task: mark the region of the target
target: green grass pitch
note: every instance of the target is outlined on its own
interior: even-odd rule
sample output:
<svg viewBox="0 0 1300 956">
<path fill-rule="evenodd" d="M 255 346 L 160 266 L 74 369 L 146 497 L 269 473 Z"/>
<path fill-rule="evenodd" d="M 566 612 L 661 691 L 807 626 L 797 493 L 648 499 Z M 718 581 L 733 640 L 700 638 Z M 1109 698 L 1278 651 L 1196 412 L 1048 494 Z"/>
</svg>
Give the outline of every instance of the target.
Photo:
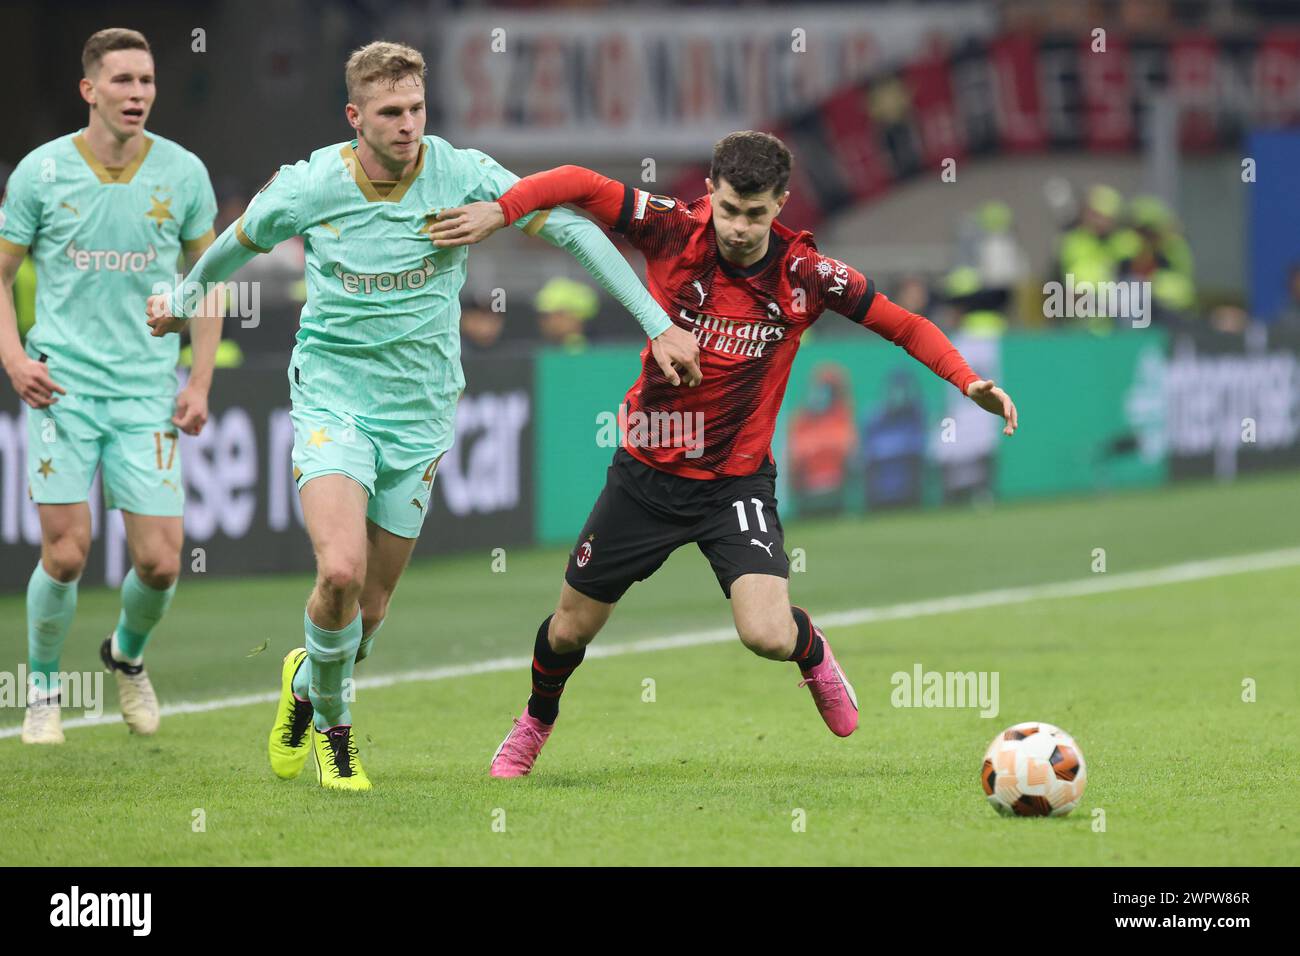
<svg viewBox="0 0 1300 956">
<path fill-rule="evenodd" d="M 264 753 L 273 704 L 258 702 L 168 716 L 154 739 L 133 739 L 120 723 L 68 729 L 64 747 L 37 748 L 0 736 L 0 864 L 927 864 L 1196 865 L 1293 863 L 1300 854 L 1300 807 L 1294 779 L 1300 708 L 1295 645 L 1300 561 L 1277 568 L 1063 598 L 1022 597 L 996 606 L 829 628 L 828 634 L 860 697 L 861 727 L 843 741 L 827 733 L 793 667 L 756 659 L 735 640 L 590 658 L 570 682 L 556 730 L 530 779 L 493 782 L 486 773 L 490 756 L 527 697 L 527 669 L 495 664 L 478 673 L 363 688 L 353 711 L 361 753 L 376 790 L 362 795 L 323 793 L 310 766 L 296 782 L 273 778 Z M 792 576 L 792 597 L 815 615 L 1051 582 L 1113 578 L 1177 563 L 1300 547 L 1300 476 L 1288 475 L 1088 499 L 790 524 L 786 549 L 803 548 L 807 571 Z M 553 605 L 565 561 L 563 550 L 510 552 L 505 573 L 492 573 L 489 542 L 482 554 L 412 566 L 361 678 L 527 657 L 537 625 Z M 150 648 L 148 664 L 164 706 L 275 692 L 282 653 L 299 644 L 306 575 L 242 580 L 190 576 Z M 1064 819 L 1002 819 L 985 802 L 977 780 L 980 757 L 996 731 L 1030 718 L 1059 724 L 1076 737 L 1088 760 L 1089 784 L 1081 807 Z M 683 548 L 656 577 L 629 592 L 597 647 L 727 628 L 730 613 L 698 551 Z M 987 720 L 974 709 L 894 708 L 890 675 L 918 663 L 927 670 L 999 672 L 1000 714 Z M 113 591 L 86 589 L 64 656 L 65 670 L 90 670 L 118 607 Z M 13 670 L 24 655 L 22 597 L 0 597 L 0 668 Z M 1106 574 L 1091 572 L 1094 548 L 1106 549 Z M 0 731 L 13 730 L 22 712 L 3 710 Z M 1246 678 L 1258 682 L 1255 702 L 1241 699 Z"/>
</svg>

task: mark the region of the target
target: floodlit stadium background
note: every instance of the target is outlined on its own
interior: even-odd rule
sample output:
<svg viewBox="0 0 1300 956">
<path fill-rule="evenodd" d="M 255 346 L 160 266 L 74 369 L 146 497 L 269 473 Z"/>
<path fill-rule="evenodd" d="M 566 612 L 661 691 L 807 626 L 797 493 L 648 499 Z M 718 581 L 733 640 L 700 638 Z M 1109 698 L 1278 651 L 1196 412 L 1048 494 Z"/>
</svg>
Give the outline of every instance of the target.
<svg viewBox="0 0 1300 956">
<path fill-rule="evenodd" d="M 489 152 L 520 175 L 569 162 L 687 201 L 701 193 L 712 143 L 732 129 L 763 128 L 785 137 L 797 160 L 786 224 L 815 230 L 821 250 L 861 269 L 895 300 L 941 324 L 984 376 L 997 378 L 1019 404 L 1023 429 L 1014 439 L 901 352 L 829 312 L 805 339 L 775 442 L 786 520 L 1121 492 L 1300 466 L 1300 189 L 1300 8 L 1263 0 L 854 3 L 837 4 L 369 3 L 34 4 L 5 8 L 0 47 L 17 99 L 0 152 L 0 179 L 32 147 L 85 124 L 77 87 L 80 46 L 92 31 L 113 24 L 141 29 L 153 44 L 160 93 L 149 126 L 199 154 L 218 189 L 220 231 L 278 166 L 346 136 L 342 63 L 350 50 L 374 38 L 400 39 L 422 48 L 428 61 L 429 133 Z M 600 414 L 613 412 L 637 373 L 638 329 L 565 254 L 507 230 L 472 251 L 463 330 L 467 391 L 459 414 L 457 447 L 442 464 L 418 554 L 569 545 L 599 489 L 611 450 L 598 442 Z M 203 548 L 207 575 L 231 576 L 310 569 L 311 556 L 290 474 L 285 366 L 303 290 L 301 245 L 286 243 L 235 277 L 258 282 L 257 323 L 226 322 L 231 347 L 212 391 L 213 416 L 202 437 L 182 440 L 188 490 L 186 555 Z M 40 540 L 23 478 L 25 431 L 17 398 L 5 387 L 0 413 L 0 591 L 21 591 Z M 1051 314 L 1044 282 L 1150 281 L 1152 308 L 1139 319 Z M 94 490 L 95 539 L 85 583 L 117 584 L 128 565 L 119 515 L 106 516 Z M 31 322 L 31 271 L 15 289 L 21 321 Z"/>
</svg>

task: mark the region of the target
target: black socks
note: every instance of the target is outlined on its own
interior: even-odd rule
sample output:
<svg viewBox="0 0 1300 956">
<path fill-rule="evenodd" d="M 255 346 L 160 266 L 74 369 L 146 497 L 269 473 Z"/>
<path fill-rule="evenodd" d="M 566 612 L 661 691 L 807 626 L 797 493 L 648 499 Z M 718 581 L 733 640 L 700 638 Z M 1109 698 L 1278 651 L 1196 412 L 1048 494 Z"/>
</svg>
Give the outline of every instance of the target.
<svg viewBox="0 0 1300 956">
<path fill-rule="evenodd" d="M 566 681 L 572 672 L 584 659 L 585 649 L 563 654 L 555 652 L 549 644 L 548 635 L 552 614 L 542 622 L 536 637 L 532 667 L 532 691 L 527 707 L 529 714 L 543 723 L 552 724 L 558 715 L 560 698 Z"/>
<path fill-rule="evenodd" d="M 797 635 L 794 651 L 789 660 L 796 662 L 802 671 L 808 671 L 822 663 L 824 655 L 824 643 L 814 630 L 809 615 L 801 608 L 792 605 L 791 611 L 797 627 Z"/>
</svg>

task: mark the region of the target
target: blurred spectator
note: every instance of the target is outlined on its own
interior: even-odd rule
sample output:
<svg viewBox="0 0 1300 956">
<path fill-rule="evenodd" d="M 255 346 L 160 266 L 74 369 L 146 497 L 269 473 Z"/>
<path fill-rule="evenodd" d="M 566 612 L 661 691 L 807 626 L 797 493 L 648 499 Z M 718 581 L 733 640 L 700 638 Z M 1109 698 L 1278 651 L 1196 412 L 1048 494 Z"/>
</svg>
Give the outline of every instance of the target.
<svg viewBox="0 0 1300 956">
<path fill-rule="evenodd" d="M 913 313 L 929 317 L 933 300 L 928 283 L 923 277 L 916 275 L 905 275 L 899 279 L 897 285 L 889 297 L 893 301 L 901 307 Z"/>
<path fill-rule="evenodd" d="M 1114 247 L 1124 203 L 1121 194 L 1111 186 L 1095 185 L 1089 189 L 1076 223 L 1063 234 L 1059 242 L 1057 276 L 1063 283 L 1067 275 L 1072 275 L 1075 284 L 1086 282 L 1114 281 L 1120 251 Z"/>
<path fill-rule="evenodd" d="M 963 222 L 959 236 L 958 262 L 977 269 L 982 284 L 985 288 L 1011 291 L 1029 276 L 1028 258 L 1013 231 L 1014 220 L 1011 208 L 1002 201 L 990 201 L 985 203 Z"/>
<path fill-rule="evenodd" d="M 1194 264 L 1190 246 L 1183 235 L 1181 225 L 1171 209 L 1158 197 L 1147 195 L 1138 195 L 1130 201 L 1127 212 L 1128 222 L 1145 240 L 1149 241 L 1170 266 L 1190 280 L 1194 277 Z"/>
<path fill-rule="evenodd" d="M 865 476 L 865 503 L 867 511 L 920 505 L 922 498 L 922 482 L 927 430 L 926 413 L 917 376 L 910 368 L 898 368 L 889 374 L 883 398 L 877 406 L 867 408 L 861 426 L 860 453 Z"/>
<path fill-rule="evenodd" d="M 534 306 L 538 314 L 538 327 L 545 343 L 561 346 L 570 351 L 580 351 L 586 347 L 587 341 L 583 326 L 598 312 L 599 302 L 597 294 L 592 288 L 578 281 L 557 277 L 547 282 L 535 297 Z"/>
<path fill-rule="evenodd" d="M 929 457 L 939 468 L 944 503 L 977 502 L 990 500 L 995 482 L 1001 423 L 996 417 L 989 415 L 955 390 L 943 390 L 944 402 L 942 416 L 947 422 L 941 430 L 927 429 Z M 958 343 L 963 354 L 980 374 L 995 380 L 1002 380 L 1002 343 L 993 336 L 966 337 Z"/>
<path fill-rule="evenodd" d="M 844 369 L 826 363 L 815 370 L 808 395 L 793 416 L 790 427 L 788 452 L 791 466 L 790 483 L 800 513 L 837 513 L 844 508 L 844 489 L 856 439 L 851 405 Z"/>
<path fill-rule="evenodd" d="M 1188 315 L 1196 305 L 1195 289 L 1192 276 L 1193 264 L 1191 251 L 1171 210 L 1155 196 L 1137 196 L 1130 201 L 1127 211 L 1127 226 L 1117 233 L 1112 243 L 1119 257 L 1116 267 L 1117 278 L 1122 281 L 1143 281 L 1151 283 L 1154 320 L 1164 322 Z"/>
<path fill-rule="evenodd" d="M 461 332 L 462 350 L 468 354 L 485 353 L 492 351 L 499 345 L 505 325 L 504 313 L 491 310 L 486 302 L 473 296 L 464 306 L 461 317 Z"/>
<path fill-rule="evenodd" d="M 1002 288 L 989 288 L 982 281 L 978 270 L 970 266 L 961 266 L 951 272 L 944 280 L 944 293 L 950 313 L 954 331 L 960 334 L 984 338 L 995 338 L 1005 333 L 1008 326 L 1005 310 L 1010 296 L 1009 290 Z"/>
</svg>

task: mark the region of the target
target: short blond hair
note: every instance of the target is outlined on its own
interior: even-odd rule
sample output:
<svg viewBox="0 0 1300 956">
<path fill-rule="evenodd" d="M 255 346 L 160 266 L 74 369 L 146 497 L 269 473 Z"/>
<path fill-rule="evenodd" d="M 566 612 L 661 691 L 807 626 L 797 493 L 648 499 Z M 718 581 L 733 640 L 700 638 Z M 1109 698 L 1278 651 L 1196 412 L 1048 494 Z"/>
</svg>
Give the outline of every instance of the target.
<svg viewBox="0 0 1300 956">
<path fill-rule="evenodd" d="M 88 78 L 97 70 L 105 54 L 113 51 L 127 49 L 139 49 L 151 54 L 151 49 L 144 35 L 137 31 L 125 28 L 107 28 L 90 35 L 83 48 L 82 61 L 84 75 Z"/>
<path fill-rule="evenodd" d="M 426 74 L 426 66 L 422 54 L 417 50 L 405 44 L 384 41 L 375 41 L 354 51 L 347 61 L 345 72 L 346 85 L 349 102 L 360 104 L 365 87 L 372 83 L 378 82 L 386 84 L 389 89 L 393 89 L 399 80 L 411 75 L 418 76 L 423 86 Z"/>
</svg>

